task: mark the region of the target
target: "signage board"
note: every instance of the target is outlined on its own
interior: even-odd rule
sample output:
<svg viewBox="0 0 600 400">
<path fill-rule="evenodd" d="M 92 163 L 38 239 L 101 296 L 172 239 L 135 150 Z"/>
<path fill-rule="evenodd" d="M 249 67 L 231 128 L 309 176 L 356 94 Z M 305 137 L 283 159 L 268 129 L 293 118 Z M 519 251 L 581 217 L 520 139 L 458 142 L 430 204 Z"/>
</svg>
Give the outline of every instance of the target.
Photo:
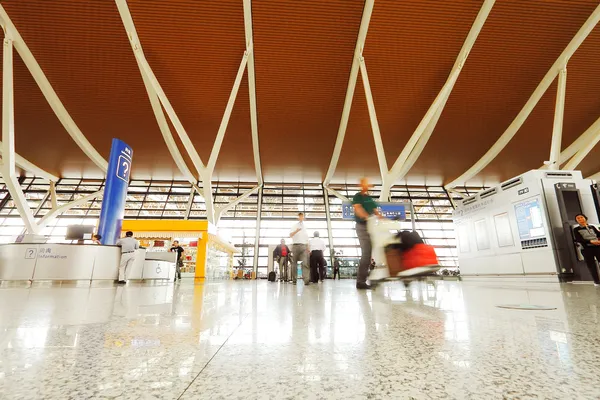
<svg viewBox="0 0 600 400">
<path fill-rule="evenodd" d="M 378 208 L 380 212 L 384 217 L 392 219 L 406 220 L 406 203 L 401 203 L 388 202 L 384 203 L 378 203 L 379 207 Z M 342 204 L 342 218 L 347 219 L 354 220 L 354 211 L 353 206 L 350 202 L 346 202 Z"/>
<path fill-rule="evenodd" d="M 125 207 L 126 198 L 132 163 L 133 150 L 124 142 L 118 139 L 113 139 L 111 149 L 101 210 L 98 233 L 102 236 L 101 241 L 103 245 L 114 245 L 120 236 Z"/>
</svg>

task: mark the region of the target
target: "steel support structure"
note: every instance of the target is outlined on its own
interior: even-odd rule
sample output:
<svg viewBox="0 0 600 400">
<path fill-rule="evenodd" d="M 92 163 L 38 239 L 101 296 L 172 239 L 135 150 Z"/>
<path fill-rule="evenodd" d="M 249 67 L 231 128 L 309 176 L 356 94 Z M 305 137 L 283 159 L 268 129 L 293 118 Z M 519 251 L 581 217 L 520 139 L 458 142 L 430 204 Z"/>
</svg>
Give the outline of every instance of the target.
<svg viewBox="0 0 600 400">
<path fill-rule="evenodd" d="M 28 232 L 38 234 L 39 230 L 34 217 L 16 175 L 15 144 L 14 119 L 14 92 L 13 69 L 13 41 L 7 32 L 3 42 L 3 62 L 2 85 L 2 155 L 3 159 L 2 166 L 2 175 L 9 193 L 12 198 Z"/>
<path fill-rule="evenodd" d="M 331 219 L 329 199 L 328 190 L 323 186 L 323 191 L 325 206 L 326 218 L 328 235 L 331 265 L 333 267 L 335 260 L 335 254 L 333 242 L 333 237 L 331 223 Z"/>
<path fill-rule="evenodd" d="M 227 204 L 223 206 L 214 206 L 215 212 L 215 219 L 217 223 L 220 219 L 223 213 L 240 203 L 242 201 L 249 197 L 258 190 L 262 187 L 258 185 L 253 188 L 247 191 L 232 201 Z"/>
<path fill-rule="evenodd" d="M 566 68 L 567 63 L 575 52 L 592 31 L 600 20 L 600 5 L 598 5 L 567 46 L 551 67 L 530 97 L 525 105 L 506 130 L 494 144 L 476 163 L 460 176 L 445 186 L 450 188 L 462 185 L 477 174 L 491 162 L 506 146 L 515 135 L 562 69 Z"/>
<path fill-rule="evenodd" d="M 587 146 L 588 143 L 595 138 L 595 137 L 600 130 L 600 118 L 598 118 L 588 129 L 577 138 L 574 142 L 561 152 L 560 159 L 560 163 L 563 164 L 566 162 L 582 149 Z"/>
<path fill-rule="evenodd" d="M 90 143 L 71 117 L 51 85 L 40 66 L 16 28 L 3 7 L 0 4 L 0 24 L 4 30 L 5 36 L 11 39 L 14 45 L 14 48 L 18 53 L 53 111 L 65 129 L 71 137 L 80 148 L 102 171 L 106 171 L 108 163 L 95 149 Z"/>
<path fill-rule="evenodd" d="M 38 223 L 38 227 L 41 231 L 45 226 L 59 215 L 77 206 L 81 205 L 102 195 L 104 190 L 100 190 L 100 191 L 87 195 L 59 207 L 54 207 L 45 215 L 41 219 Z"/>
<path fill-rule="evenodd" d="M 342 148 L 346 132 L 357 80 L 360 67 L 360 62 L 374 5 L 374 0 L 365 0 L 364 6 L 352 63 L 343 109 L 333 153 L 323 184 L 327 188 L 332 178 L 338 163 Z"/>
<path fill-rule="evenodd" d="M 600 140 L 600 127 L 598 127 L 595 132 L 595 134 L 565 165 L 563 168 L 565 170 L 575 170 L 581 162 L 590 152 L 598 143 Z"/>
<path fill-rule="evenodd" d="M 348 198 L 337 191 L 327 186 L 324 186 L 327 191 L 331 194 L 338 198 L 344 202 L 349 202 L 350 200 Z"/>
<path fill-rule="evenodd" d="M 213 207 L 212 184 L 212 178 L 214 170 L 245 70 L 248 69 L 248 76 L 250 95 L 251 121 L 254 158 L 258 184 L 262 186 L 262 176 L 258 144 L 258 128 L 256 108 L 256 97 L 254 79 L 254 59 L 252 49 L 252 31 L 251 4 L 249 0 L 244 0 L 244 20 L 246 32 L 246 50 L 243 55 L 211 152 L 208 162 L 205 166 L 198 153 L 147 60 L 145 56 L 126 0 L 115 0 L 122 21 L 126 30 L 156 118 L 166 144 L 173 158 L 179 169 L 199 194 L 203 195 L 206 205 L 208 222 L 217 223 L 220 213 Z M 189 170 L 178 148 L 167 122 L 163 109 L 169 118 L 175 130 L 188 153 L 197 172 L 197 177 Z M 198 182 L 202 182 L 202 190 L 197 186 Z"/>
<path fill-rule="evenodd" d="M 46 171 L 32 163 L 27 160 L 15 152 L 15 165 L 19 168 L 25 171 L 32 173 L 36 177 L 44 179 L 50 182 L 55 182 L 59 180 L 58 177 Z M 0 157 L 2 154 L 2 142 L 0 142 Z"/>
<path fill-rule="evenodd" d="M 431 136 L 468 57 L 496 1 L 494 0 L 486 0 L 481 7 L 466 38 L 447 79 L 441 90 L 421 121 L 405 146 L 389 172 L 383 178 L 380 201 L 389 200 L 390 191 L 395 182 L 404 177 L 412 167 L 420 155 Z"/>
<path fill-rule="evenodd" d="M 263 180 L 260 156 L 258 130 L 257 103 L 255 77 L 254 51 L 253 38 L 252 4 L 251 0 L 243 0 L 244 18 L 245 33 L 247 61 L 248 79 L 250 109 L 251 129 L 255 170 L 259 186 L 263 186 Z"/>
<path fill-rule="evenodd" d="M 257 212 L 257 220 L 255 232 L 255 239 L 253 261 L 253 268 L 255 279 L 259 278 L 258 277 L 258 270 L 259 248 L 259 242 L 261 225 L 262 207 L 263 186 L 259 185 L 258 197 Z"/>
<path fill-rule="evenodd" d="M 553 124 L 553 131 L 552 135 L 550 155 L 548 163 L 548 168 L 551 170 L 560 170 L 560 159 L 562 136 L 564 113 L 564 108 L 566 88 L 567 71 L 566 67 L 559 72 L 554 119 Z"/>
</svg>

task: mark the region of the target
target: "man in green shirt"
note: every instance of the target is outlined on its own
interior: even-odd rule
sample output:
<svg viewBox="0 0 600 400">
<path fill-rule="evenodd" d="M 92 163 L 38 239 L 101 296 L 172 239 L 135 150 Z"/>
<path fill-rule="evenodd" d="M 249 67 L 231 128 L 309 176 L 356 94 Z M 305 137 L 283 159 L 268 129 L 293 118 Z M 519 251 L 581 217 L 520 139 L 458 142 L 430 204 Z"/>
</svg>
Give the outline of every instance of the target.
<svg viewBox="0 0 600 400">
<path fill-rule="evenodd" d="M 360 183 L 361 191 L 354 195 L 352 201 L 354 211 L 356 226 L 355 226 L 357 235 L 361 249 L 361 255 L 357 277 L 356 289 L 372 289 L 371 285 L 367 284 L 367 279 L 369 272 L 369 267 L 371 262 L 372 248 L 371 239 L 367 229 L 367 219 L 372 215 L 382 217 L 378 209 L 377 203 L 369 196 L 368 191 L 370 186 L 367 179 L 363 178 Z"/>
</svg>

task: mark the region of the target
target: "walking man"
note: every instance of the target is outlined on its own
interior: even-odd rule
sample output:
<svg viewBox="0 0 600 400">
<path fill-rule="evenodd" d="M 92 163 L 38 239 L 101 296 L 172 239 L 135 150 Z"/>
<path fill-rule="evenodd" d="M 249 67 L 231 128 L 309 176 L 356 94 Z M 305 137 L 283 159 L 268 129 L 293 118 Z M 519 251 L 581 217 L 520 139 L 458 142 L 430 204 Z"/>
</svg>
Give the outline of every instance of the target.
<svg viewBox="0 0 600 400">
<path fill-rule="evenodd" d="M 315 230 L 313 238 L 310 239 L 309 243 L 310 259 L 311 281 L 317 284 L 320 279 L 321 283 L 325 278 L 325 260 L 323 255 L 325 251 L 325 243 L 319 236 L 319 232 Z"/>
<path fill-rule="evenodd" d="M 370 186 L 367 178 L 362 178 L 360 183 L 361 191 L 355 194 L 352 201 L 356 223 L 355 227 L 361 250 L 361 255 L 357 277 L 356 289 L 372 289 L 371 285 L 367 284 L 367 279 L 371 262 L 372 248 L 371 239 L 367 229 L 367 220 L 370 216 L 375 215 L 381 217 L 377 204 L 370 196 L 368 192 Z"/>
<path fill-rule="evenodd" d="M 122 252 L 119 270 L 118 284 L 126 284 L 127 269 L 132 265 L 135 260 L 135 251 L 139 248 L 139 244 L 137 240 L 133 236 L 133 232 L 128 231 L 125 238 L 119 239 L 116 244 L 117 246 L 121 247 L 121 252 Z"/>
<path fill-rule="evenodd" d="M 294 285 L 297 283 L 297 264 L 299 260 L 302 265 L 302 275 L 305 285 L 310 285 L 310 271 L 308 263 L 308 250 L 307 246 L 308 242 L 308 235 L 304 223 L 304 213 L 300 212 L 298 215 L 298 222 L 291 228 L 290 236 L 293 240 L 292 251 L 291 274 L 291 278 Z"/>
<path fill-rule="evenodd" d="M 337 275 L 338 280 L 341 279 L 340 272 L 340 262 L 338 258 L 336 258 L 333 265 L 333 272 L 334 276 L 333 279 L 335 280 Z"/>
<path fill-rule="evenodd" d="M 176 271 L 176 275 L 173 281 L 177 281 L 177 279 L 181 280 L 181 269 L 183 266 L 183 254 L 185 253 L 185 249 L 184 248 L 180 246 L 179 241 L 175 240 L 173 243 L 171 249 L 170 247 L 170 252 L 177 252 Z"/>
<path fill-rule="evenodd" d="M 288 258 L 291 252 L 289 248 L 285 243 L 285 239 L 281 239 L 281 243 L 274 249 L 273 254 L 273 259 L 277 261 L 279 265 L 280 275 L 280 281 L 285 282 L 288 280 L 287 267 L 289 262 Z"/>
</svg>

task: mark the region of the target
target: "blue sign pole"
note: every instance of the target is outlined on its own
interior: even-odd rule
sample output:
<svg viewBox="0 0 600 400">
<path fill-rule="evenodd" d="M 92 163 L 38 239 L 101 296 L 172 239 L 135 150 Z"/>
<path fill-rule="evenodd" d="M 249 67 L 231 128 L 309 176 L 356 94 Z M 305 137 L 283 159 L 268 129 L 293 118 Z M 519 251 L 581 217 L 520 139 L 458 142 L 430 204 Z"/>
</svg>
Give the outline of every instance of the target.
<svg viewBox="0 0 600 400">
<path fill-rule="evenodd" d="M 133 152 L 130 146 L 118 139 L 113 139 L 111 149 L 100 216 L 98 232 L 102 237 L 101 242 L 104 245 L 114 245 L 120 237 L 130 174 L 132 163 Z"/>
</svg>

